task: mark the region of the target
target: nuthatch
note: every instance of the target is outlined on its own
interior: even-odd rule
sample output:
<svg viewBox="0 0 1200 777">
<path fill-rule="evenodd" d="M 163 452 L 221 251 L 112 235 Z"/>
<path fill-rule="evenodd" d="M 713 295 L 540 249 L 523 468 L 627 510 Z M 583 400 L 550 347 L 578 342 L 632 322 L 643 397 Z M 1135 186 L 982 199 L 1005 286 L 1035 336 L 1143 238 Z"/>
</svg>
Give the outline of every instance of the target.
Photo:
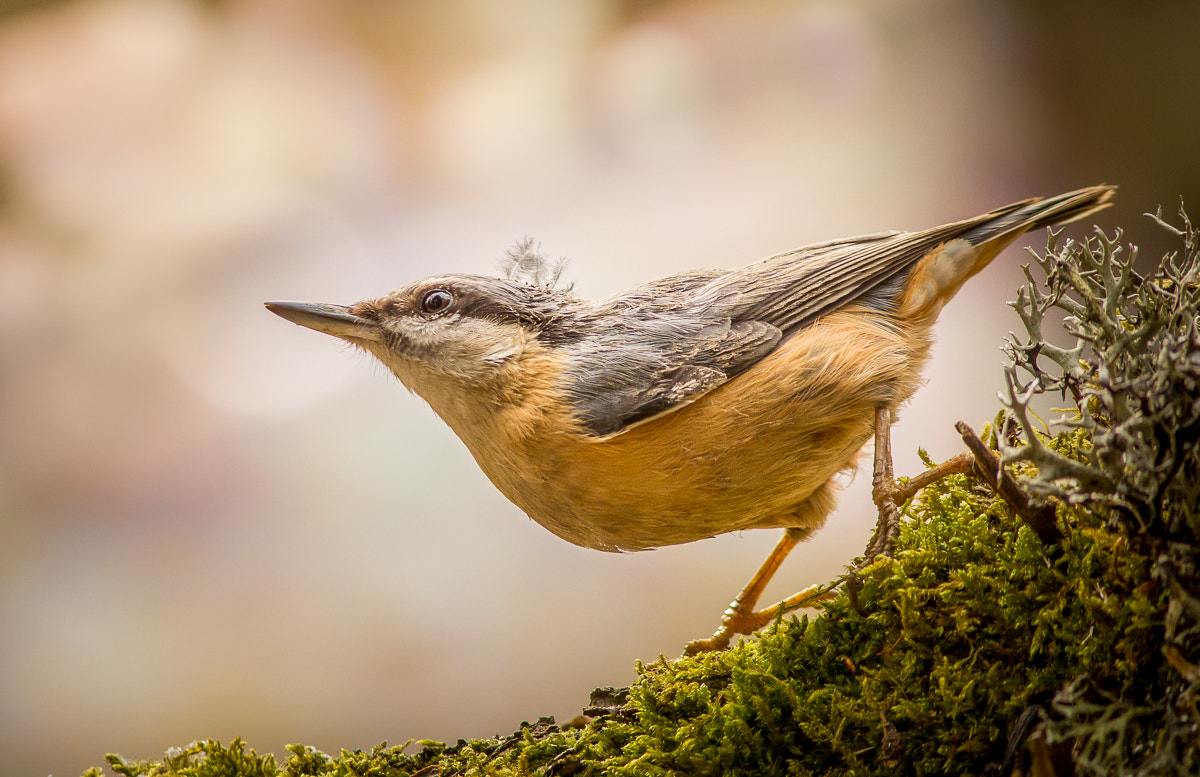
<svg viewBox="0 0 1200 777">
<path fill-rule="evenodd" d="M 527 243 L 511 253 L 509 278 L 446 274 L 411 283 L 380 298 L 351 305 L 269 302 L 267 308 L 294 323 L 341 338 L 373 354 L 453 429 L 497 488 L 538 523 L 574 544 L 609 551 L 647 549 L 752 528 L 786 528 L 780 544 L 731 608 L 713 641 L 693 644 L 693 650 L 724 646 L 733 633 L 750 633 L 779 609 L 753 612 L 757 598 L 789 549 L 823 524 L 835 505 L 836 475 L 854 467 L 861 447 L 876 435 L 876 499 L 883 507 L 892 488 L 888 436 L 893 411 L 916 390 L 937 314 L 963 284 L 1023 232 L 1088 216 L 1108 204 L 1114 187 L 1096 186 L 1046 199 L 1022 201 L 970 219 L 914 233 L 888 232 L 826 242 L 783 253 L 737 269 L 696 270 L 649 281 L 609 298 L 585 301 L 555 287 L 557 275 Z M 889 548 L 895 505 L 884 513 L 869 555 Z"/>
</svg>

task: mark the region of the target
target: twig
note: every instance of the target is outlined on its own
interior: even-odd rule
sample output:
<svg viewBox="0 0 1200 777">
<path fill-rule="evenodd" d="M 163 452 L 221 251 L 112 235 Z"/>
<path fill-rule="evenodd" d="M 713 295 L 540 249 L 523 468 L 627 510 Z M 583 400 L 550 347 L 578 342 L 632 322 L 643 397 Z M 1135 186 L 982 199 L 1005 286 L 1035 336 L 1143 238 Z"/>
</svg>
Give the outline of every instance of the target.
<svg viewBox="0 0 1200 777">
<path fill-rule="evenodd" d="M 1030 527 L 1043 543 L 1057 546 L 1064 538 L 1055 521 L 1055 511 L 1052 505 L 1045 503 L 1032 503 L 1029 497 L 1003 468 L 1000 461 L 965 422 L 959 421 L 955 426 L 968 448 L 974 456 L 979 473 L 1025 523 Z"/>
</svg>

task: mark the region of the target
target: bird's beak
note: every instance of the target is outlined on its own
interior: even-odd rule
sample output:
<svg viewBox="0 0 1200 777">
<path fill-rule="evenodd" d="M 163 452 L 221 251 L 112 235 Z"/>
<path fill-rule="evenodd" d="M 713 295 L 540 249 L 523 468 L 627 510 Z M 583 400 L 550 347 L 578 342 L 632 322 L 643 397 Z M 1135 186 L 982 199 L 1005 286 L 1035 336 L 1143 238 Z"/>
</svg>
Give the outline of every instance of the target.
<svg viewBox="0 0 1200 777">
<path fill-rule="evenodd" d="M 379 339 L 380 329 L 376 324 L 351 313 L 348 307 L 334 304 L 305 302 L 274 301 L 264 303 L 268 310 L 296 324 L 344 339 L 373 341 Z"/>
</svg>

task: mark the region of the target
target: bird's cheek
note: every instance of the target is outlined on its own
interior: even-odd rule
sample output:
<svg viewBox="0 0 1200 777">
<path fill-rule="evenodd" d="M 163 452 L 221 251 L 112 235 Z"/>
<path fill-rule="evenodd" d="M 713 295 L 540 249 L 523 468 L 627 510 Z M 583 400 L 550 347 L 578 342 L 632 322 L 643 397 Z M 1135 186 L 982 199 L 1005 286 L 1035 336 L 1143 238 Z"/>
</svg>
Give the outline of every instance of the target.
<svg viewBox="0 0 1200 777">
<path fill-rule="evenodd" d="M 378 337 L 375 341 L 364 344 L 365 348 L 380 359 L 385 360 L 384 354 L 395 353 L 403 354 L 407 352 L 409 347 L 408 338 L 400 331 L 384 322 L 380 325 Z"/>
</svg>

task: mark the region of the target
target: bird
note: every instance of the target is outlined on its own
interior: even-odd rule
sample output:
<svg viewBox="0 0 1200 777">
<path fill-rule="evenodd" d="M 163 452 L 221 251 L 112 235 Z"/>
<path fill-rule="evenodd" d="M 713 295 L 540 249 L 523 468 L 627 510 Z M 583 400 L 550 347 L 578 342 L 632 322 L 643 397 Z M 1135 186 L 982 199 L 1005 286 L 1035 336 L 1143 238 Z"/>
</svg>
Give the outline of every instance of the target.
<svg viewBox="0 0 1200 777">
<path fill-rule="evenodd" d="M 920 383 L 938 314 L 964 283 L 1026 231 L 1082 219 L 1109 205 L 1116 188 L 1102 184 L 1050 197 L 1023 200 L 978 216 L 916 232 L 881 232 L 808 245 L 736 268 L 691 270 L 654 279 L 602 299 L 581 299 L 559 283 L 564 263 L 548 260 L 529 239 L 507 254 L 504 277 L 452 273 L 417 280 L 380 297 L 351 304 L 269 301 L 266 308 L 291 322 L 338 338 L 373 355 L 453 429 L 495 487 L 536 522 L 572 544 L 604 551 L 634 551 L 689 542 L 747 529 L 783 529 L 779 544 L 730 606 L 713 638 L 690 643 L 688 652 L 724 648 L 734 634 L 752 634 L 780 611 L 811 600 L 799 595 L 766 610 L 754 610 L 763 588 L 792 548 L 822 526 L 835 507 L 840 474 L 854 470 L 865 444 L 875 437 L 874 496 L 881 518 L 866 557 L 887 553 L 896 530 L 896 485 L 891 472 L 889 426 Z"/>
</svg>

